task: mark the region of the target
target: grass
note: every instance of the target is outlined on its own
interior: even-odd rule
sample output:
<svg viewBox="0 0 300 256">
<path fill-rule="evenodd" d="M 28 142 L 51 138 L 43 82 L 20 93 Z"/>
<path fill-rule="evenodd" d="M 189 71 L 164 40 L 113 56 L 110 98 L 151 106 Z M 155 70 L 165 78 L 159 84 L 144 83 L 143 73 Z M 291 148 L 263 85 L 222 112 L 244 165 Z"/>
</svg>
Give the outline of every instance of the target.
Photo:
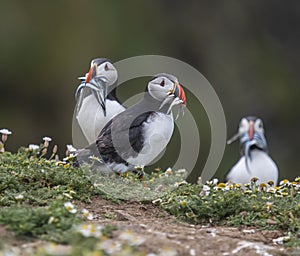
<svg viewBox="0 0 300 256">
<path fill-rule="evenodd" d="M 45 156 L 49 149 L 48 145 L 42 144 L 35 150 L 22 147 L 15 154 L 3 150 L 0 154 L 0 224 L 9 230 L 13 231 L 16 238 L 39 239 L 57 243 L 48 245 L 37 250 L 35 255 L 48 255 L 47 250 L 61 250 L 58 244 L 63 244 L 67 254 L 79 255 L 83 249 L 86 254 L 99 250 L 105 255 L 110 255 L 111 250 L 119 250 L 119 255 L 140 255 L 136 244 L 131 242 L 139 240 L 132 234 L 125 234 L 126 239 L 121 243 L 111 238 L 116 226 L 100 226 L 88 220 L 89 213 L 83 215 L 82 210 L 76 207 L 76 202 L 80 201 L 89 203 L 93 197 L 99 196 L 103 198 L 117 202 L 121 200 L 136 200 L 147 203 L 151 202 L 158 205 L 181 220 L 196 224 L 209 223 L 213 225 L 242 226 L 253 226 L 262 229 L 276 229 L 281 230 L 285 233 L 284 244 L 288 246 L 300 246 L 300 177 L 291 182 L 285 179 L 278 187 L 273 187 L 269 184 L 258 185 L 255 179 L 246 185 L 246 189 L 242 189 L 240 185 L 219 183 L 215 180 L 204 184 L 189 184 L 184 181 L 185 175 L 184 170 L 174 171 L 168 169 L 167 171 L 157 170 L 147 174 L 142 182 L 132 173 L 126 178 L 110 175 L 98 175 L 87 165 L 77 168 L 72 167 L 72 155 L 61 161 L 57 160 L 55 149 L 47 160 Z M 114 215 L 101 217 L 113 220 Z M 2 243 L 2 252 L 6 247 Z"/>
<path fill-rule="evenodd" d="M 170 213 L 188 222 L 196 224 L 210 223 L 214 225 L 223 225 L 240 227 L 241 226 L 247 226 L 256 227 L 260 229 L 281 230 L 286 234 L 286 245 L 291 246 L 300 246 L 300 178 L 292 182 L 286 180 L 282 181 L 280 186 L 273 187 L 268 184 L 262 184 L 258 185 L 255 179 L 248 183 L 246 189 L 242 189 L 239 184 L 229 184 L 209 182 L 205 185 L 201 184 L 185 184 L 169 194 L 160 201 L 160 205 Z"/>
</svg>

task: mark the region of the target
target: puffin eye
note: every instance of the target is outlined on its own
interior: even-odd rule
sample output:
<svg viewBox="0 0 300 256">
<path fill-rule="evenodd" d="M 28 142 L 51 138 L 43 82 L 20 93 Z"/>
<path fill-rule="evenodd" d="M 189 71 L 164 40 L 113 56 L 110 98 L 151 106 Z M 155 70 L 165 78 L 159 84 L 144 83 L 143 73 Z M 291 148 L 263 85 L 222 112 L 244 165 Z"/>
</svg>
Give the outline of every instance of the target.
<svg viewBox="0 0 300 256">
<path fill-rule="evenodd" d="M 160 84 L 162 87 L 165 86 L 165 80 L 162 80 Z"/>
<path fill-rule="evenodd" d="M 107 71 L 109 70 L 108 64 L 106 64 L 104 68 L 106 72 Z"/>
</svg>

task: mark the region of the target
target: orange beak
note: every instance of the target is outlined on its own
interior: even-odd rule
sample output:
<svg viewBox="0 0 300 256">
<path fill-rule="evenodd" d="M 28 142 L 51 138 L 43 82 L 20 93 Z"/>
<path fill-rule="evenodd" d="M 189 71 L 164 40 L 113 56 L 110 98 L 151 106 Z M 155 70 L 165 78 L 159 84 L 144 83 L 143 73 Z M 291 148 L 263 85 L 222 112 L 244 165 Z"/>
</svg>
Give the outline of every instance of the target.
<svg viewBox="0 0 300 256">
<path fill-rule="evenodd" d="M 182 104 L 185 105 L 186 105 L 186 96 L 182 86 L 178 83 L 175 88 L 174 93 L 175 96 L 182 100 Z"/>
<path fill-rule="evenodd" d="M 95 64 L 93 64 L 90 69 L 86 77 L 85 83 L 87 83 L 96 75 L 96 71 L 97 67 Z"/>
<path fill-rule="evenodd" d="M 252 140 L 253 139 L 254 131 L 254 122 L 252 121 L 250 121 L 249 126 L 249 139 Z"/>
</svg>

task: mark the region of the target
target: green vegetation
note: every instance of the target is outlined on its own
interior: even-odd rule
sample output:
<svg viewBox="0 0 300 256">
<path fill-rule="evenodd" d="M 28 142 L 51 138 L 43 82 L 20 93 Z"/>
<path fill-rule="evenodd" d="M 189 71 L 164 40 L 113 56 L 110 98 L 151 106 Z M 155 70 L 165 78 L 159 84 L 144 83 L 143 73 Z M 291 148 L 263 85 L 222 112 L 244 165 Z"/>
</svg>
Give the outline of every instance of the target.
<svg viewBox="0 0 300 256">
<path fill-rule="evenodd" d="M 87 175 L 84 168 L 76 168 L 72 166 L 71 160 L 75 158 L 71 154 L 62 161 L 54 160 L 55 151 L 49 159 L 44 158 L 49 145 L 45 144 L 35 148 L 20 148 L 17 153 L 4 152 L 0 153 L 0 225 L 14 232 L 16 239 L 32 240 L 37 239 L 54 242 L 58 244 L 46 244 L 37 251 L 35 255 L 51 255 L 65 250 L 65 254 L 81 255 L 82 251 L 89 253 L 96 249 L 108 254 L 112 252 L 124 251 L 124 255 L 134 255 L 138 251 L 134 248 L 142 242 L 135 234 L 121 232 L 121 242 L 115 242 L 111 239 L 113 231 L 118 228 L 110 225 L 102 226 L 93 222 L 93 214 L 85 209 L 76 208 L 76 204 L 80 201 L 88 203 L 93 196 L 101 196 L 108 199 L 119 200 L 105 193 L 92 182 L 92 176 Z M 4 243 L 0 246 L 6 252 L 5 241 L 10 239 L 4 237 Z M 108 177 L 103 177 L 103 181 L 108 181 Z M 59 244 L 66 245 L 62 248 Z M 28 255 L 32 255 L 31 251 Z"/>
<path fill-rule="evenodd" d="M 291 246 L 299 246 L 300 214 L 300 177 L 291 182 L 284 179 L 278 187 L 273 187 L 271 183 L 258 185 L 254 178 L 243 190 L 240 185 L 219 183 L 215 180 L 202 184 L 191 184 L 184 181 L 185 170 L 174 171 L 170 169 L 164 172 L 159 169 L 145 175 L 143 182 L 133 173 L 129 174 L 127 178 L 113 175 L 101 176 L 97 175 L 86 165 L 81 168 L 72 167 L 73 154 L 69 154 L 63 161 L 58 160 L 54 151 L 49 159 L 44 158 L 49 146 L 44 144 L 36 148 L 20 148 L 17 153 L 4 152 L 0 153 L 0 225 L 6 229 L 12 231 L 16 239 L 38 239 L 58 243 L 51 245 L 47 245 L 36 252 L 36 255 L 47 255 L 46 250 L 62 250 L 58 246 L 63 244 L 70 255 L 79 255 L 83 248 L 88 252 L 93 252 L 96 248 L 109 255 L 110 250 L 115 250 L 132 255 L 139 255 L 137 245 L 144 243 L 137 235 L 126 232 L 120 235 L 124 238 L 122 243 L 112 238 L 117 227 L 97 225 L 93 220 L 93 215 L 87 210 L 76 206 L 81 202 L 89 203 L 93 197 L 100 197 L 117 202 L 121 200 L 134 200 L 156 204 L 182 220 L 196 224 L 210 223 L 212 225 L 247 226 L 256 227 L 262 229 L 277 229 L 284 232 L 285 237 L 275 242 Z M 114 216 L 103 215 L 102 218 L 113 220 Z"/>
<path fill-rule="evenodd" d="M 171 193 L 160 202 L 161 206 L 170 213 L 184 220 L 195 224 L 206 223 L 210 223 L 213 225 L 247 226 L 256 227 L 262 229 L 276 229 L 284 231 L 286 236 L 284 241 L 288 241 L 287 245 L 300 245 L 300 178 L 296 178 L 293 182 L 286 180 L 281 181 L 279 186 L 272 187 L 272 182 L 269 184 L 260 183 L 258 186 L 255 178 L 242 189 L 240 184 L 231 184 L 219 183 L 215 180 L 204 185 L 202 184 L 195 185 L 191 184 L 186 184 Z"/>
</svg>

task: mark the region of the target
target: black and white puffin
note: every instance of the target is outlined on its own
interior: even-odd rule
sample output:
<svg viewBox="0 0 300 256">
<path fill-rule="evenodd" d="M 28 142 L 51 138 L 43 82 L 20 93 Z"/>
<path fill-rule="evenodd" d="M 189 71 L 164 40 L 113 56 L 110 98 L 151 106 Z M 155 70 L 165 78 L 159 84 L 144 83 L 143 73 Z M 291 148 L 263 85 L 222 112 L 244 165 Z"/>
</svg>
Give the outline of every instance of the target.
<svg viewBox="0 0 300 256">
<path fill-rule="evenodd" d="M 170 140 L 173 133 L 174 125 L 174 121 L 172 111 L 172 107 L 176 105 L 180 105 L 179 110 L 182 110 L 186 103 L 186 99 L 185 92 L 175 76 L 163 73 L 155 76 L 149 81 L 143 98 L 139 102 L 112 118 L 102 130 L 96 142 L 101 160 L 111 170 L 116 173 L 125 173 L 129 171 L 134 171 L 137 167 L 142 168 L 147 165 L 157 157 L 165 148 Z"/>
<path fill-rule="evenodd" d="M 278 179 L 278 167 L 269 155 L 268 156 L 267 144 L 264 133 L 263 123 L 261 119 L 256 117 L 249 116 L 241 119 L 239 127 L 238 133 L 230 139 L 227 143 L 230 144 L 239 138 L 241 151 L 241 156 L 240 160 L 236 163 L 228 173 L 225 178 L 226 181 L 230 181 L 234 183 L 238 183 L 243 184 L 249 183 L 252 178 L 258 178 L 258 183 L 267 183 L 272 180 L 276 186 Z"/>
<path fill-rule="evenodd" d="M 77 103 L 75 109 L 75 117 L 88 144 L 95 142 L 99 134 L 108 121 L 116 115 L 125 110 L 125 108 L 118 99 L 116 93 L 116 86 L 118 78 L 118 73 L 111 61 L 105 58 L 97 58 L 92 60 L 89 72 L 87 73 L 85 77 L 79 77 L 83 81 L 78 87 L 75 95 Z"/>
</svg>

